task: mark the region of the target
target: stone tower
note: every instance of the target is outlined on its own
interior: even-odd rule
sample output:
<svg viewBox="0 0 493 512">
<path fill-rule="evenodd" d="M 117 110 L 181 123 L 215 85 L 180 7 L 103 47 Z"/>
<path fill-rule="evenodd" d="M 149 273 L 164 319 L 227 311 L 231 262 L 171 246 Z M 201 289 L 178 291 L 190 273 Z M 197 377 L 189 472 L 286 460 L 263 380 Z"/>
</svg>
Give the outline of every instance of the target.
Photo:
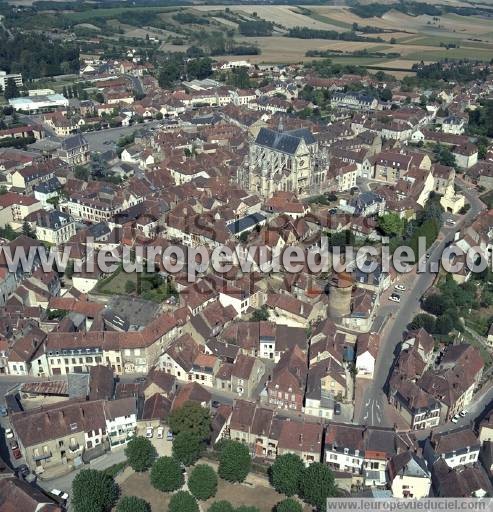
<svg viewBox="0 0 493 512">
<path fill-rule="evenodd" d="M 351 313 L 351 300 L 353 284 L 353 280 L 351 274 L 344 272 L 339 273 L 334 273 L 329 282 L 329 300 L 328 311 L 330 319 L 339 319 L 348 315 Z"/>
</svg>

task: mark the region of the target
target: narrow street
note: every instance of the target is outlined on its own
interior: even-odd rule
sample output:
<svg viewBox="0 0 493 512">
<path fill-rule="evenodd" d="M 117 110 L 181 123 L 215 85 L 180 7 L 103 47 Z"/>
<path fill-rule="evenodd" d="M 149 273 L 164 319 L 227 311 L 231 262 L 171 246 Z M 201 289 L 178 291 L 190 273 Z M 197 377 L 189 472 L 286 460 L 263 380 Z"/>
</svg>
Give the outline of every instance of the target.
<svg viewBox="0 0 493 512">
<path fill-rule="evenodd" d="M 406 327 L 419 309 L 419 301 L 428 288 L 432 285 L 436 272 L 430 271 L 430 265 L 438 264 L 443 250 L 448 242 L 453 240 L 455 235 L 463 225 L 467 225 L 473 219 L 484 209 L 484 205 L 478 198 L 476 193 L 465 188 L 461 191 L 466 197 L 471 206 L 469 210 L 459 222 L 453 227 L 444 226 L 441 231 L 441 239 L 434 244 L 425 272 L 415 274 L 415 278 L 411 288 L 401 295 L 401 301 L 389 323 L 381 341 L 375 367 L 373 379 L 366 389 L 362 401 L 362 406 L 359 411 L 355 411 L 354 422 L 368 425 L 392 427 L 395 423 L 384 414 L 387 398 L 383 391 L 399 345 Z"/>
</svg>

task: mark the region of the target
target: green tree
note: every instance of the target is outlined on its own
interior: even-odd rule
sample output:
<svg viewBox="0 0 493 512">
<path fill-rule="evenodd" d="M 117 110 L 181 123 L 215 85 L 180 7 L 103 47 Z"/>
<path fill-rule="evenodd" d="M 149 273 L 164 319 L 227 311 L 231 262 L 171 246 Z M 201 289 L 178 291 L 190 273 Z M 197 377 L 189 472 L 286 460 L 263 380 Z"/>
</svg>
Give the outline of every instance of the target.
<svg viewBox="0 0 493 512">
<path fill-rule="evenodd" d="M 431 333 L 435 333 L 435 318 L 430 315 L 422 313 L 415 316 L 412 321 L 408 325 L 408 329 L 412 330 L 416 330 L 422 328 L 424 328 L 427 332 Z"/>
<path fill-rule="evenodd" d="M 126 496 L 121 498 L 116 507 L 116 512 L 151 512 L 150 504 L 143 499 L 133 496 Z"/>
<path fill-rule="evenodd" d="M 400 218 L 398 214 L 393 213 L 389 213 L 378 217 L 378 223 L 379 229 L 387 236 L 398 236 L 402 235 L 404 228 L 404 220 Z"/>
<path fill-rule="evenodd" d="M 188 480 L 189 491 L 199 500 L 206 500 L 216 495 L 218 482 L 217 475 L 211 466 L 203 464 L 205 465 L 198 465 L 192 470 Z"/>
<path fill-rule="evenodd" d="M 74 174 L 75 178 L 76 178 L 83 181 L 88 181 L 90 173 L 89 174 L 89 169 L 83 166 L 76 166 L 74 170 Z"/>
<path fill-rule="evenodd" d="M 71 502 L 75 512 L 106 512 L 110 510 L 117 500 L 118 494 L 118 488 L 111 476 L 103 472 L 92 469 L 82 469 L 75 477 L 72 484 L 72 498 Z"/>
<path fill-rule="evenodd" d="M 247 446 L 239 442 L 233 441 L 228 441 L 221 450 L 219 461 L 219 476 L 225 480 L 232 482 L 243 482 L 250 471 L 251 463 L 251 458 Z"/>
<path fill-rule="evenodd" d="M 252 86 L 247 69 L 243 67 L 235 69 L 230 72 L 227 79 L 227 84 L 237 88 L 244 89 L 248 88 Z"/>
<path fill-rule="evenodd" d="M 211 420 L 209 411 L 196 402 L 186 402 L 181 408 L 177 409 L 171 413 L 168 419 L 169 426 L 174 435 L 177 435 L 182 432 L 189 432 L 195 434 L 200 440 L 205 441 L 210 437 L 211 427 Z"/>
<path fill-rule="evenodd" d="M 206 56 L 202 58 L 194 59 L 189 61 L 186 68 L 189 79 L 203 79 L 209 77 L 212 73 L 212 60 Z"/>
<path fill-rule="evenodd" d="M 209 507 L 209 508 L 207 512 L 235 512 L 235 510 L 233 506 L 230 502 L 223 500 L 215 502 Z"/>
<path fill-rule="evenodd" d="M 301 504 L 299 502 L 292 498 L 288 498 L 278 503 L 275 508 L 275 512 L 303 512 L 303 508 Z"/>
<path fill-rule="evenodd" d="M 384 101 L 388 101 L 392 100 L 392 91 L 388 88 L 384 88 L 386 89 L 381 90 L 380 95 L 379 94 L 381 100 Z"/>
<path fill-rule="evenodd" d="M 151 484 L 157 489 L 163 492 L 171 492 L 176 490 L 183 486 L 184 482 L 184 476 L 181 468 L 178 462 L 174 459 L 170 457 L 160 457 L 153 464 L 150 475 Z"/>
<path fill-rule="evenodd" d="M 269 312 L 266 306 L 265 305 L 260 308 L 255 310 L 252 315 L 251 318 L 252 321 L 267 321 L 269 318 Z"/>
<path fill-rule="evenodd" d="M 446 166 L 455 167 L 456 165 L 455 157 L 450 150 L 446 147 L 440 144 L 436 144 L 434 148 L 435 157 L 439 163 Z"/>
<path fill-rule="evenodd" d="M 443 314 L 436 319 L 435 330 L 436 334 L 446 335 L 454 329 L 455 323 L 453 317 L 448 314 Z"/>
<path fill-rule="evenodd" d="M 275 490 L 280 493 L 288 496 L 292 496 L 299 493 L 301 479 L 305 467 L 303 462 L 298 455 L 289 453 L 277 457 L 270 470 L 271 483 Z"/>
<path fill-rule="evenodd" d="M 128 443 L 125 449 L 125 454 L 129 464 L 135 471 L 140 472 L 147 471 L 152 465 L 157 456 L 156 451 L 150 440 L 142 436 L 138 436 L 131 439 Z"/>
<path fill-rule="evenodd" d="M 301 495 L 304 501 L 320 510 L 325 511 L 327 498 L 336 495 L 336 489 L 333 472 L 324 464 L 315 462 L 305 468 L 301 483 Z"/>
<path fill-rule="evenodd" d="M 188 492 L 184 491 L 179 491 L 171 497 L 168 508 L 168 512 L 199 512 L 198 504 L 194 497 Z"/>
<path fill-rule="evenodd" d="M 169 88 L 174 82 L 180 78 L 180 69 L 178 65 L 174 62 L 166 62 L 161 68 L 158 77 L 158 83 L 161 88 Z"/>
<path fill-rule="evenodd" d="M 188 466 L 195 463 L 199 458 L 203 449 L 203 443 L 196 433 L 184 431 L 177 434 L 174 438 L 172 447 L 173 457 L 185 465 Z"/>
<path fill-rule="evenodd" d="M 26 220 L 23 223 L 22 229 L 22 233 L 26 236 L 31 238 L 36 239 L 36 235 L 35 231 Z"/>
<path fill-rule="evenodd" d="M 447 298 L 441 294 L 437 293 L 433 293 L 426 296 L 422 304 L 423 309 L 429 313 L 437 316 L 443 314 L 451 305 Z"/>
<path fill-rule="evenodd" d="M 12 78 L 9 78 L 5 86 L 4 95 L 5 99 L 8 100 L 12 98 L 15 98 L 19 96 L 19 90 L 15 82 Z"/>
</svg>

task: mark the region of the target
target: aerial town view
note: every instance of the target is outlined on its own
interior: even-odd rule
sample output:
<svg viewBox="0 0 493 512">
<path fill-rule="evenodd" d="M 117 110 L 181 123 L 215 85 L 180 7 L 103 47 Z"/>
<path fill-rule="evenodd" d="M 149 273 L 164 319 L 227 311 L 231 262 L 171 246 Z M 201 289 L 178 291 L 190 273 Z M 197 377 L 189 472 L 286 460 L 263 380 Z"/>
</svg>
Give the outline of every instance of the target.
<svg viewBox="0 0 493 512">
<path fill-rule="evenodd" d="M 222 0 L 217 4 L 203 0 L 0 0 L 0 512 L 295 512 L 431 510 L 493 512 L 493 0 L 488 0 L 299 0 Z"/>
</svg>

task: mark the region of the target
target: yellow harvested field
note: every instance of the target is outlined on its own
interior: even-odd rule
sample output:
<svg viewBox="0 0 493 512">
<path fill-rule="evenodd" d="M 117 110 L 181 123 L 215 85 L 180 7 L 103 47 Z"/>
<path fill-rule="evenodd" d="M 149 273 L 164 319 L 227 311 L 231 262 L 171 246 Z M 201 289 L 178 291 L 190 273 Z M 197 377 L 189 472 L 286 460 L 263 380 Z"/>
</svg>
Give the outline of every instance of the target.
<svg viewBox="0 0 493 512">
<path fill-rule="evenodd" d="M 414 63 L 414 62 L 409 60 L 395 59 L 397 60 L 393 60 L 382 62 L 384 63 L 379 64 L 379 67 L 386 68 L 394 68 L 411 69 Z"/>
<path fill-rule="evenodd" d="M 331 27 L 327 24 L 313 19 L 297 12 L 295 7 L 275 5 L 271 6 L 261 5 L 234 5 L 230 6 L 214 6 L 213 9 L 216 10 L 225 9 L 226 7 L 235 12 L 242 12 L 251 16 L 255 11 L 260 18 L 275 23 L 280 24 L 287 28 L 292 28 L 298 26 L 303 26 L 315 29 L 330 29 Z M 208 11 L 212 10 L 211 6 L 194 6 L 195 10 Z"/>
<path fill-rule="evenodd" d="M 392 10 L 385 14 L 382 19 L 388 26 L 399 27 L 405 27 L 410 31 L 424 33 L 430 35 L 439 35 L 443 37 L 449 37 L 454 36 L 459 37 L 463 34 L 468 35 L 476 35 L 491 32 L 491 22 L 477 17 L 467 17 L 452 15 L 443 16 L 439 18 L 439 24 L 433 23 L 433 17 L 424 15 L 412 17 L 397 11 Z"/>
</svg>

